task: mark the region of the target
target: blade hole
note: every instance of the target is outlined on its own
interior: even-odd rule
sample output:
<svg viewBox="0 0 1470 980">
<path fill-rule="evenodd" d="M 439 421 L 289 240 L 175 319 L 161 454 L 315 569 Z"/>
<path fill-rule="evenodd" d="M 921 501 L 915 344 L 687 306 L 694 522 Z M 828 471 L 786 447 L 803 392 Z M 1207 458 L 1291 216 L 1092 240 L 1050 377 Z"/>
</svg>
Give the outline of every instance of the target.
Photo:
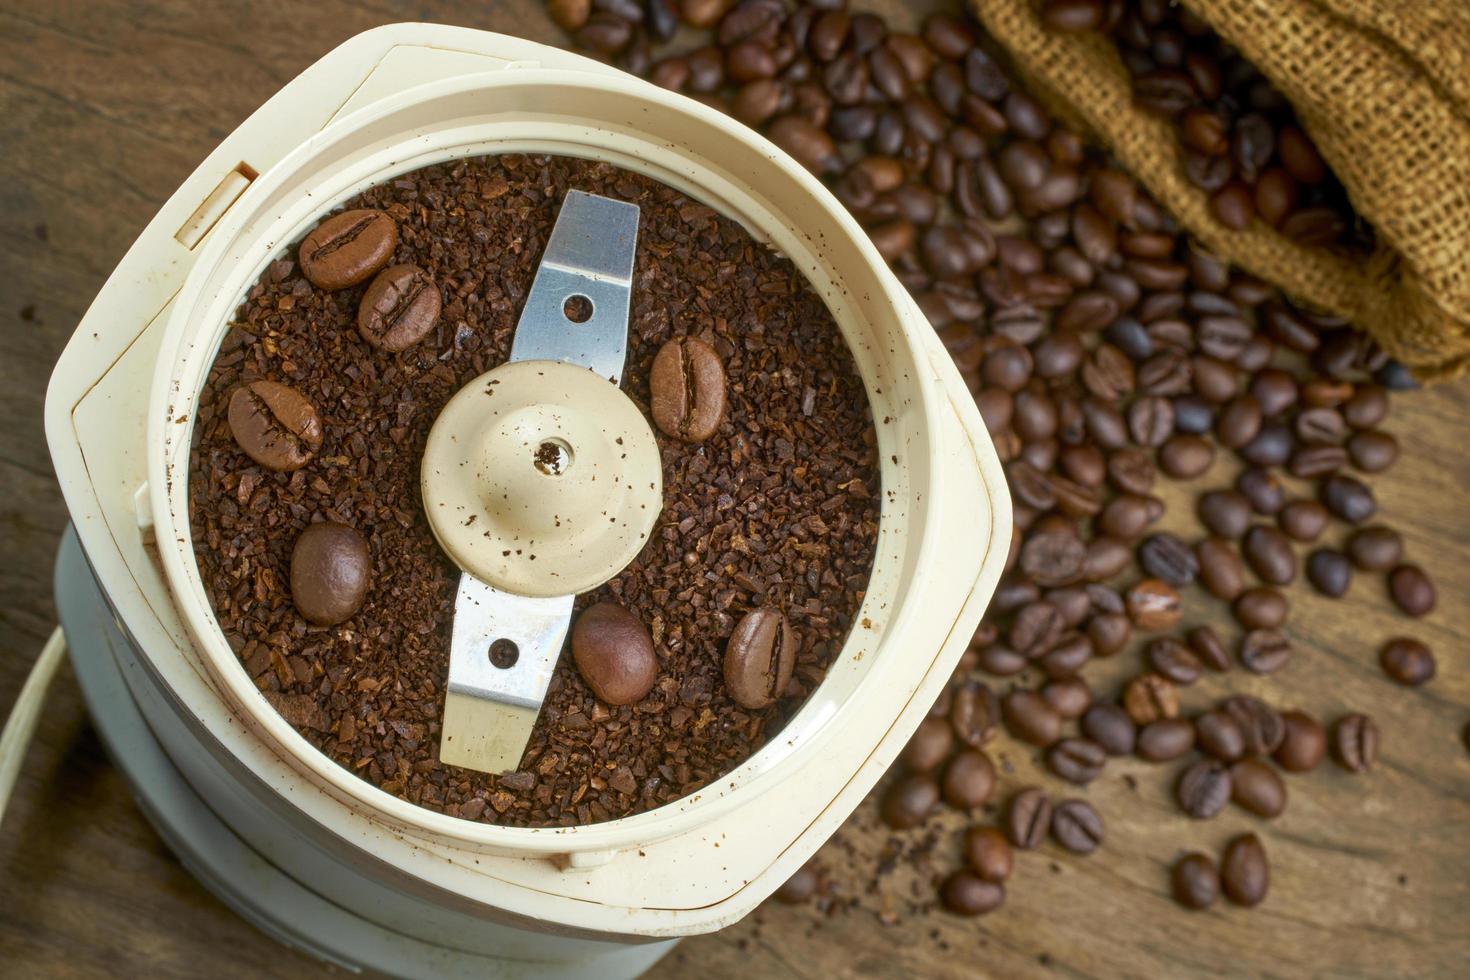
<svg viewBox="0 0 1470 980">
<path fill-rule="evenodd" d="M 519 652 L 517 644 L 513 641 L 506 638 L 499 638 L 492 642 L 489 648 L 489 658 L 493 666 L 502 669 L 508 669 L 514 666 L 518 660 Z"/>
<path fill-rule="evenodd" d="M 563 307 L 564 316 L 570 321 L 578 324 L 587 322 L 593 314 L 593 304 L 589 297 L 581 294 L 574 294 L 569 296 L 564 300 Z"/>
</svg>

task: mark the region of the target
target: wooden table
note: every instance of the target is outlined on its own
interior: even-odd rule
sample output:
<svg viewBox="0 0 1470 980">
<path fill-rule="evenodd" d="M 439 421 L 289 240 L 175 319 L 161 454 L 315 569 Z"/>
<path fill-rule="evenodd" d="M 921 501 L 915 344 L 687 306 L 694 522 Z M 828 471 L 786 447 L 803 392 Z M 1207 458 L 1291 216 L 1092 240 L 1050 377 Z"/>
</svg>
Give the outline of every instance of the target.
<svg viewBox="0 0 1470 980">
<path fill-rule="evenodd" d="M 1178 815 L 1169 798 L 1170 768 L 1114 763 L 1087 792 L 1109 820 L 1107 847 L 1084 860 L 1045 850 L 1021 856 L 1005 910 L 979 921 L 907 913 L 908 899 L 933 893 L 915 874 L 890 876 L 860 910 L 825 919 L 808 909 L 769 906 L 723 934 L 687 941 L 653 973 L 660 977 L 1080 975 L 1470 975 L 1470 759 L 1460 735 L 1470 716 L 1470 384 L 1396 398 L 1390 428 L 1402 439 L 1406 459 L 1376 486 L 1383 512 L 1438 581 L 1441 607 L 1428 622 L 1411 624 L 1390 611 L 1380 581 L 1359 577 L 1345 602 L 1330 602 L 1293 587 L 1295 662 L 1270 683 L 1240 673 L 1188 692 L 1196 707 L 1224 689 L 1257 691 L 1330 719 L 1352 708 L 1373 713 L 1384 730 L 1383 764 L 1371 775 L 1351 776 L 1331 765 L 1290 781 L 1293 802 L 1284 816 L 1267 825 L 1232 809 L 1211 823 L 1193 824 Z M 421 17 L 555 40 L 538 3 L 254 0 L 221 5 L 170 0 L 3 0 L 0 5 L 0 547 L 0 707 L 6 711 L 53 621 L 49 573 L 66 514 L 55 487 L 40 424 L 46 378 L 74 325 L 136 232 L 214 144 L 289 79 L 346 37 L 378 24 Z M 236 977 L 317 976 L 324 968 L 260 935 L 195 883 L 145 823 L 91 730 L 72 679 L 62 674 L 0 836 L 0 973 L 12 976 L 197 976 Z M 1273 891 L 1262 909 L 1185 913 L 1166 898 L 1166 868 L 1183 848 L 1212 850 L 1246 828 L 1262 832 L 1273 862 Z M 1423 637 L 1440 653 L 1440 676 L 1421 692 L 1386 683 L 1376 663 L 1376 643 L 1399 630 Z M 823 860 L 867 871 L 889 838 L 864 807 Z M 1006 791 L 1033 777 L 1031 753 L 1002 742 Z M 957 820 L 936 820 L 935 871 L 953 868 Z M 879 6 L 902 20 L 933 4 L 884 0 Z M 1190 491 L 1175 487 L 1173 520 L 1187 528 Z M 1219 607 L 1197 598 L 1192 616 L 1220 621 Z"/>
</svg>

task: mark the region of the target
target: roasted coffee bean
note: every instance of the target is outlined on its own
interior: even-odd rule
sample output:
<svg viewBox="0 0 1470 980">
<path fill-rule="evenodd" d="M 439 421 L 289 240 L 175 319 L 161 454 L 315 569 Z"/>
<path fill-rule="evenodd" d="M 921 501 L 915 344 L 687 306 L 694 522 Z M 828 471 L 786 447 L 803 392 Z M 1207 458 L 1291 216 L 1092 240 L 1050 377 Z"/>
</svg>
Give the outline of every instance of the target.
<svg viewBox="0 0 1470 980">
<path fill-rule="evenodd" d="M 1132 392 L 1134 384 L 1134 371 L 1132 363 L 1122 351 L 1110 344 L 1103 343 L 1098 347 L 1083 365 L 1080 376 L 1083 384 L 1090 393 L 1106 402 L 1116 402 Z"/>
<path fill-rule="evenodd" d="M 1156 448 L 1162 446 L 1174 431 L 1174 414 L 1172 402 L 1160 396 L 1142 396 L 1134 401 L 1128 409 L 1127 416 L 1130 433 L 1135 443 L 1141 446 Z"/>
<path fill-rule="evenodd" d="M 1301 499 L 1287 502 L 1277 516 L 1278 525 L 1285 534 L 1295 540 L 1305 542 L 1315 541 L 1325 529 L 1330 519 L 1329 513 L 1322 504 L 1314 500 Z"/>
<path fill-rule="evenodd" d="M 1067 677 L 1051 681 L 1043 686 L 1040 693 L 1044 700 L 1064 719 L 1073 719 L 1081 717 L 1091 705 L 1091 691 L 1085 681 L 1075 677 Z"/>
<path fill-rule="evenodd" d="M 1175 686 L 1165 678 L 1156 674 L 1144 674 L 1135 678 L 1125 686 L 1122 698 L 1123 708 L 1136 725 L 1145 725 L 1160 719 L 1177 717 L 1179 709 L 1178 696 Z"/>
<path fill-rule="evenodd" d="M 1279 774 L 1269 764 L 1254 758 L 1239 760 L 1230 769 L 1232 792 L 1231 799 L 1237 805 L 1255 814 L 1269 819 L 1278 816 L 1285 809 L 1287 802 L 1287 789 Z"/>
<path fill-rule="evenodd" d="M 1063 473 L 1073 481 L 1085 487 L 1099 487 L 1106 478 L 1106 461 L 1102 452 L 1095 446 L 1090 444 L 1066 445 L 1060 451 L 1058 462 Z"/>
<path fill-rule="evenodd" d="M 1285 595 L 1278 590 L 1267 587 L 1259 587 L 1242 592 L 1232 605 L 1232 611 L 1238 622 L 1249 630 L 1274 630 L 1283 625 L 1289 612 L 1289 602 Z"/>
<path fill-rule="evenodd" d="M 1013 869 L 1013 851 L 1005 836 L 997 827 L 977 826 L 969 829 L 966 834 L 964 850 L 966 864 L 985 881 L 1002 882 L 1009 878 Z"/>
<path fill-rule="evenodd" d="M 1091 804 L 1079 799 L 1068 799 L 1054 806 L 1051 822 L 1051 833 L 1054 840 L 1064 849 L 1074 854 L 1085 855 L 1093 853 L 1105 840 L 1105 826 L 1102 818 Z"/>
<path fill-rule="evenodd" d="M 227 418 L 230 430 L 239 448 L 258 464 L 270 470 L 288 472 L 300 469 L 312 460 L 322 443 L 323 427 L 320 418 L 311 403 L 295 389 L 272 381 L 260 380 L 236 388 L 229 400 Z"/>
<path fill-rule="evenodd" d="M 1080 727 L 1084 735 L 1102 747 L 1107 754 L 1117 756 L 1127 755 L 1133 753 L 1136 740 L 1136 728 L 1128 713 L 1116 704 L 1101 703 L 1092 705 L 1083 716 Z"/>
<path fill-rule="evenodd" d="M 665 342 L 654 359 L 650 375 L 650 410 L 657 427 L 668 436 L 690 443 L 702 442 L 713 436 L 724 420 L 727 398 L 726 376 L 718 353 L 710 345 L 695 337 L 681 337 Z"/>
<path fill-rule="evenodd" d="M 658 663 L 651 637 L 643 623 L 625 608 L 610 602 L 600 602 L 579 613 L 571 632 L 572 654 L 579 673 L 597 698 L 611 705 L 635 704 L 648 694 L 657 679 Z"/>
<path fill-rule="evenodd" d="M 1232 762 L 1242 757 L 1245 751 L 1245 739 L 1240 727 L 1232 716 L 1221 710 L 1204 712 L 1194 720 L 1196 743 L 1203 752 L 1225 762 Z"/>
<path fill-rule="evenodd" d="M 372 564 L 367 541 L 353 528 L 334 522 L 320 522 L 309 525 L 297 538 L 292 551 L 290 565 L 290 584 L 293 603 L 300 614 L 311 623 L 323 626 L 336 625 L 349 619 L 361 608 L 371 585 Z"/>
<path fill-rule="evenodd" d="M 1329 445 L 1311 445 L 1298 448 L 1292 453 L 1288 463 L 1288 470 L 1293 476 L 1303 479 L 1317 479 L 1337 471 L 1347 464 L 1348 454 L 1342 447 Z"/>
<path fill-rule="evenodd" d="M 1240 393 L 1240 374 L 1234 366 L 1211 357 L 1197 356 L 1193 361 L 1194 388 L 1197 394 L 1211 406 L 1210 411 L 1214 411 L 1213 406 L 1232 402 Z"/>
<path fill-rule="evenodd" d="M 1025 655 L 1035 657 L 1044 654 L 1057 644 L 1066 628 L 1066 623 L 1060 611 L 1051 602 L 1037 601 L 1022 607 L 1015 616 L 1007 637 L 1010 646 Z"/>
<path fill-rule="evenodd" d="M 1362 471 L 1372 473 L 1380 472 L 1387 469 L 1396 461 L 1399 454 L 1398 440 L 1391 434 L 1377 430 L 1365 430 L 1356 433 L 1348 439 L 1347 452 L 1353 466 Z"/>
<path fill-rule="evenodd" d="M 979 666 L 989 674 L 1000 677 L 1014 675 L 1025 669 L 1029 663 L 1028 659 L 1018 652 L 999 644 L 994 644 L 981 650 L 979 654 Z"/>
<path fill-rule="evenodd" d="M 1171 877 L 1173 895 L 1177 903 L 1189 909 L 1198 910 L 1210 907 L 1218 897 L 1221 885 L 1219 874 L 1213 861 L 1207 856 L 1198 852 L 1191 852 L 1182 857 L 1174 866 Z"/>
<path fill-rule="evenodd" d="M 1160 448 L 1158 458 L 1159 467 L 1170 477 L 1177 480 L 1187 480 L 1199 476 L 1209 469 L 1215 458 L 1215 449 L 1209 441 L 1201 436 L 1190 434 L 1179 434 L 1168 438 Z"/>
<path fill-rule="evenodd" d="M 798 639 L 780 610 L 768 605 L 748 611 L 736 625 L 726 645 L 723 670 L 726 689 L 733 700 L 747 709 L 756 710 L 767 707 L 783 696 L 792 676 L 798 652 Z"/>
<path fill-rule="evenodd" d="M 1177 624 L 1182 613 L 1178 592 L 1167 583 L 1157 579 L 1143 579 L 1127 591 L 1125 598 L 1128 615 L 1137 628 L 1147 631 L 1163 631 L 1171 629 Z"/>
<path fill-rule="evenodd" d="M 1094 653 L 1100 657 L 1107 657 L 1118 653 L 1127 643 L 1131 635 L 1131 620 L 1123 613 L 1102 613 L 1093 617 L 1087 624 L 1086 635 L 1092 644 Z"/>
<path fill-rule="evenodd" d="M 1051 822 L 1052 806 L 1044 792 L 1039 787 L 1027 787 L 1018 791 L 1009 802 L 1002 824 L 1005 835 L 1013 847 L 1028 851 L 1039 846 L 1045 839 Z"/>
<path fill-rule="evenodd" d="M 1265 756 L 1274 753 L 1285 737 L 1285 726 L 1281 716 L 1270 706 L 1256 698 L 1244 695 L 1237 695 L 1226 699 L 1219 706 L 1239 727 L 1245 741 L 1245 750 L 1248 754 Z"/>
<path fill-rule="evenodd" d="M 1248 498 L 1236 490 L 1218 490 L 1205 493 L 1200 498 L 1197 509 L 1200 520 L 1211 531 L 1222 538 L 1235 539 L 1243 535 L 1250 525 L 1252 509 Z"/>
<path fill-rule="evenodd" d="M 954 744 L 954 739 L 949 724 L 944 718 L 926 717 L 920 724 L 900 755 L 900 762 L 912 772 L 930 772 L 939 766 L 948 756 Z"/>
<path fill-rule="evenodd" d="M 633 38 L 633 23 L 613 13 L 600 11 L 593 13 L 586 23 L 572 36 L 578 46 L 605 55 L 613 55 L 627 47 Z"/>
<path fill-rule="evenodd" d="M 1207 625 L 1202 625 L 1188 630 L 1187 639 L 1190 647 L 1203 665 L 1216 672 L 1230 669 L 1230 660 L 1224 644 L 1220 639 L 1214 629 Z"/>
<path fill-rule="evenodd" d="M 939 788 L 932 778 L 926 774 L 915 773 L 904 776 L 892 784 L 883 797 L 880 808 L 880 815 L 884 823 L 891 828 L 898 830 L 910 829 L 923 823 L 937 806 L 940 796 Z"/>
<path fill-rule="evenodd" d="M 1273 758 L 1279 766 L 1289 772 L 1306 772 L 1315 769 L 1327 752 L 1327 735 L 1322 725 L 1310 716 L 1300 711 L 1288 711 L 1281 714 L 1284 733 L 1281 743 L 1274 753 Z"/>
<path fill-rule="evenodd" d="M 1245 470 L 1237 477 L 1236 488 L 1246 499 L 1253 510 L 1262 515 L 1277 515 L 1285 505 L 1285 490 L 1275 475 L 1264 469 L 1255 468 Z"/>
<path fill-rule="evenodd" d="M 1319 490 L 1322 502 L 1337 517 L 1350 523 L 1359 524 L 1371 518 L 1376 511 L 1376 502 L 1370 489 L 1360 481 L 1352 477 L 1335 473 L 1323 480 Z"/>
<path fill-rule="evenodd" d="M 1419 565 L 1405 563 L 1397 566 L 1389 573 L 1388 582 L 1390 596 L 1396 605 L 1406 614 L 1412 617 L 1423 617 L 1434 609 L 1437 601 L 1437 593 L 1432 581 Z"/>
<path fill-rule="evenodd" d="M 1333 598 L 1339 598 L 1347 592 L 1352 576 L 1352 566 L 1348 558 L 1340 552 L 1326 548 L 1315 550 L 1309 555 L 1306 566 L 1307 579 L 1318 592 Z"/>
<path fill-rule="evenodd" d="M 1294 423 L 1294 430 L 1299 441 L 1310 444 L 1340 445 L 1346 437 L 1347 427 L 1342 414 L 1334 408 L 1322 406 L 1305 409 L 1297 414 Z"/>
<path fill-rule="evenodd" d="M 1140 758 L 1152 762 L 1162 762 L 1182 757 L 1193 748 L 1196 736 L 1194 729 L 1189 722 L 1179 718 L 1162 718 L 1142 726 L 1138 733 L 1135 752 Z"/>
<path fill-rule="evenodd" d="M 1207 538 L 1195 546 L 1199 580 L 1206 590 L 1217 597 L 1226 601 L 1232 601 L 1240 594 L 1244 586 L 1244 568 L 1238 555 L 1230 543 L 1221 538 Z"/>
<path fill-rule="evenodd" d="M 1146 574 L 1177 587 L 1183 587 L 1192 583 L 1199 571 L 1199 562 L 1190 546 L 1173 533 L 1162 532 L 1147 537 L 1138 548 L 1137 555 L 1140 566 Z"/>
<path fill-rule="evenodd" d="M 1146 498 L 1138 495 L 1122 494 L 1110 501 L 1100 514 L 1096 523 L 1099 530 L 1109 536 L 1128 541 L 1138 538 L 1148 526 L 1150 522 Z"/>
<path fill-rule="evenodd" d="M 774 898 L 783 904 L 797 905 L 807 902 L 815 895 L 820 885 L 820 875 L 811 862 L 800 868 L 777 889 Z"/>
<path fill-rule="evenodd" d="M 1416 687 L 1426 683 L 1434 677 L 1436 670 L 1435 659 L 1429 647 L 1416 639 L 1399 637 L 1389 640 L 1380 650 L 1380 662 L 1385 673 L 1397 683 L 1407 686 Z"/>
<path fill-rule="evenodd" d="M 1047 531 L 1028 536 L 1022 546 L 1019 560 L 1021 571 L 1038 584 L 1047 587 L 1068 585 L 1078 581 L 1082 574 L 1087 551 L 1086 546 L 1075 533 L 1066 531 Z"/>
<path fill-rule="evenodd" d="M 784 115 L 775 119 L 768 128 L 767 135 L 773 143 L 788 153 L 807 169 L 819 175 L 840 168 L 841 162 L 836 146 L 826 132 L 809 120 L 799 115 Z"/>
<path fill-rule="evenodd" d="M 1248 907 L 1258 905 L 1265 897 L 1269 887 L 1269 868 L 1264 848 L 1258 836 L 1253 833 L 1247 833 L 1231 840 L 1224 851 L 1221 863 L 1221 884 L 1226 897 L 1235 904 Z"/>
<path fill-rule="evenodd" d="M 1358 568 L 1365 571 L 1386 571 L 1399 563 L 1402 553 L 1402 540 L 1396 532 L 1382 525 L 1375 525 L 1356 530 L 1347 542 L 1347 555 Z"/>
<path fill-rule="evenodd" d="M 996 882 L 988 881 L 967 870 L 961 870 L 953 873 L 946 879 L 940 889 L 940 896 L 945 908 L 955 914 L 968 917 L 979 916 L 993 911 L 1001 906 L 1005 899 L 1004 886 Z"/>
<path fill-rule="evenodd" d="M 945 768 L 942 786 L 942 795 L 945 802 L 956 809 L 967 810 L 982 806 L 988 801 L 994 789 L 997 777 L 993 764 L 985 753 L 975 750 L 965 750 L 956 755 Z"/>
<path fill-rule="evenodd" d="M 1150 642 L 1147 649 L 1147 660 L 1153 670 L 1178 685 L 1185 686 L 1192 684 L 1199 679 L 1202 669 L 1200 662 L 1193 652 L 1182 642 L 1171 637 L 1157 638 Z"/>
<path fill-rule="evenodd" d="M 1063 719 L 1040 695 L 1032 691 L 1022 689 L 1010 692 L 1002 698 L 1002 714 L 1009 731 L 1019 739 L 1043 747 L 1053 745 L 1061 736 Z"/>
<path fill-rule="evenodd" d="M 383 212 L 372 209 L 358 209 L 343 212 L 326 219 L 304 238 L 298 250 L 298 263 L 303 274 L 313 285 L 326 290 L 338 290 L 367 281 L 388 263 L 398 243 L 398 228 L 396 222 Z"/>
<path fill-rule="evenodd" d="M 562 29 L 568 32 L 574 32 L 584 25 L 591 14 L 591 0 L 548 0 L 546 5 L 548 14 Z"/>
<path fill-rule="evenodd" d="M 1290 658 L 1291 648 L 1286 638 L 1274 630 L 1264 629 L 1256 629 L 1249 632 L 1242 638 L 1239 653 L 1242 664 L 1250 671 L 1260 674 L 1273 673 L 1286 665 Z"/>
<path fill-rule="evenodd" d="M 1267 421 L 1262 426 L 1257 436 L 1237 451 L 1242 459 L 1253 466 L 1262 467 L 1279 466 L 1288 462 L 1294 450 L 1294 438 L 1289 428 L 1285 423 L 1277 421 Z"/>
<path fill-rule="evenodd" d="M 1232 790 L 1232 780 L 1229 769 L 1218 760 L 1204 759 L 1191 764 L 1181 774 L 1176 784 L 1176 800 L 1183 811 L 1193 819 L 1210 819 L 1217 815 L 1231 798 Z"/>
<path fill-rule="evenodd" d="M 1276 528 L 1257 524 L 1249 530 L 1243 540 L 1242 552 L 1251 569 L 1265 582 L 1275 585 L 1290 584 L 1297 576 L 1297 561 L 1288 539 Z"/>
<path fill-rule="evenodd" d="M 1106 754 L 1101 746 L 1087 738 L 1065 738 L 1052 745 L 1046 753 L 1047 764 L 1055 774 L 1071 783 L 1084 785 L 1095 779 L 1101 772 L 1106 760 Z"/>
<path fill-rule="evenodd" d="M 994 736 L 999 721 L 1000 711 L 999 702 L 995 694 L 987 684 L 968 683 L 955 690 L 948 714 L 953 735 L 963 744 L 975 748 L 982 746 Z"/>
<path fill-rule="evenodd" d="M 1340 718 L 1334 727 L 1332 745 L 1335 757 L 1341 766 L 1356 774 L 1367 771 L 1376 763 L 1379 749 L 1379 733 L 1376 724 L 1366 714 L 1352 713 Z"/>
<path fill-rule="evenodd" d="M 364 294 L 357 312 L 357 328 L 359 333 L 371 346 L 391 352 L 402 351 L 424 339 L 436 327 L 441 309 L 440 289 L 423 269 L 411 264 L 400 264 L 383 269 L 374 279 Z"/>
</svg>

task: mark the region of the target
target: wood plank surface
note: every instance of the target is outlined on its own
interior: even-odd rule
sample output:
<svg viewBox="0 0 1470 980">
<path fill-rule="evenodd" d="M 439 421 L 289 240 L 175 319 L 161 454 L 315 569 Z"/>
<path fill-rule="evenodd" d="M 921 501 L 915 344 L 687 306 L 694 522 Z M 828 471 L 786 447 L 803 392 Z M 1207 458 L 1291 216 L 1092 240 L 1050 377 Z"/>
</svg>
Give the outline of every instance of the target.
<svg viewBox="0 0 1470 980">
<path fill-rule="evenodd" d="M 934 844 L 866 893 L 862 882 L 894 845 L 867 803 L 821 859 L 860 907 L 837 915 L 771 905 L 722 934 L 689 940 L 652 972 L 655 977 L 1168 976 L 1200 975 L 1449 977 L 1470 975 L 1470 755 L 1462 741 L 1470 706 L 1470 383 L 1395 398 L 1389 429 L 1403 441 L 1404 460 L 1374 484 L 1384 518 L 1404 533 L 1412 555 L 1439 583 L 1440 608 L 1427 622 L 1411 623 L 1391 611 L 1380 579 L 1359 575 L 1345 601 L 1328 602 L 1299 584 L 1291 589 L 1294 662 L 1269 681 L 1235 672 L 1189 689 L 1185 703 L 1199 708 L 1224 691 L 1248 691 L 1331 719 L 1349 710 L 1368 711 L 1383 729 L 1383 759 L 1375 773 L 1353 777 L 1331 765 L 1289 781 L 1292 803 L 1283 817 L 1267 824 L 1232 808 L 1213 822 L 1191 823 L 1178 814 L 1169 794 L 1173 768 L 1114 762 L 1087 791 L 1052 790 L 1093 800 L 1108 821 L 1108 844 L 1091 858 L 1071 858 L 1050 847 L 1020 856 L 1005 909 L 980 921 L 914 911 L 934 894 L 926 877 L 955 867 L 959 817 L 933 820 Z M 46 380 L 74 325 L 138 230 L 214 144 L 287 81 L 343 39 L 377 24 L 422 18 L 556 40 L 537 2 L 342 0 L 195 3 L 188 0 L 0 0 L 0 555 L 0 712 L 8 709 L 54 620 L 49 571 L 66 515 L 54 483 L 40 423 Z M 193 881 L 147 825 L 89 725 L 72 677 L 64 671 L 0 833 L 0 975 L 24 977 L 309 977 L 327 969 L 259 934 Z M 1217 850 L 1232 834 L 1260 831 L 1272 859 L 1272 891 L 1262 909 L 1185 913 L 1167 897 L 1167 867 L 1185 849 Z M 1421 636 L 1439 653 L 1440 675 L 1422 692 L 1393 687 L 1376 666 L 1377 643 L 1398 632 Z M 1038 776 L 1029 750 L 1000 741 L 1004 793 Z M 937 1 L 860 3 L 908 24 Z M 1188 530 L 1194 489 L 1171 486 L 1169 523 Z M 1188 615 L 1230 628 L 1218 604 L 1192 593 Z M 1197 487 L 1227 474 L 1223 464 Z"/>
</svg>

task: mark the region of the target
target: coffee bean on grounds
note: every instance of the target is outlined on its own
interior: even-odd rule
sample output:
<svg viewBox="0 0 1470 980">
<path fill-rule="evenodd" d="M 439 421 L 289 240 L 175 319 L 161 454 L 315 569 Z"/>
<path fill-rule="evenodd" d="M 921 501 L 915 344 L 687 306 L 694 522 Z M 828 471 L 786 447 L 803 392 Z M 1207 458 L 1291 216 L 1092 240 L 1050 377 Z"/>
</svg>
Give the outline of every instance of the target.
<svg viewBox="0 0 1470 980">
<path fill-rule="evenodd" d="M 574 661 L 582 678 L 600 699 L 610 705 L 628 705 L 641 700 L 652 689 L 657 678 L 658 663 L 652 640 L 645 626 L 631 612 L 614 603 L 600 601 L 578 614 L 572 627 L 570 640 Z"/>
</svg>

